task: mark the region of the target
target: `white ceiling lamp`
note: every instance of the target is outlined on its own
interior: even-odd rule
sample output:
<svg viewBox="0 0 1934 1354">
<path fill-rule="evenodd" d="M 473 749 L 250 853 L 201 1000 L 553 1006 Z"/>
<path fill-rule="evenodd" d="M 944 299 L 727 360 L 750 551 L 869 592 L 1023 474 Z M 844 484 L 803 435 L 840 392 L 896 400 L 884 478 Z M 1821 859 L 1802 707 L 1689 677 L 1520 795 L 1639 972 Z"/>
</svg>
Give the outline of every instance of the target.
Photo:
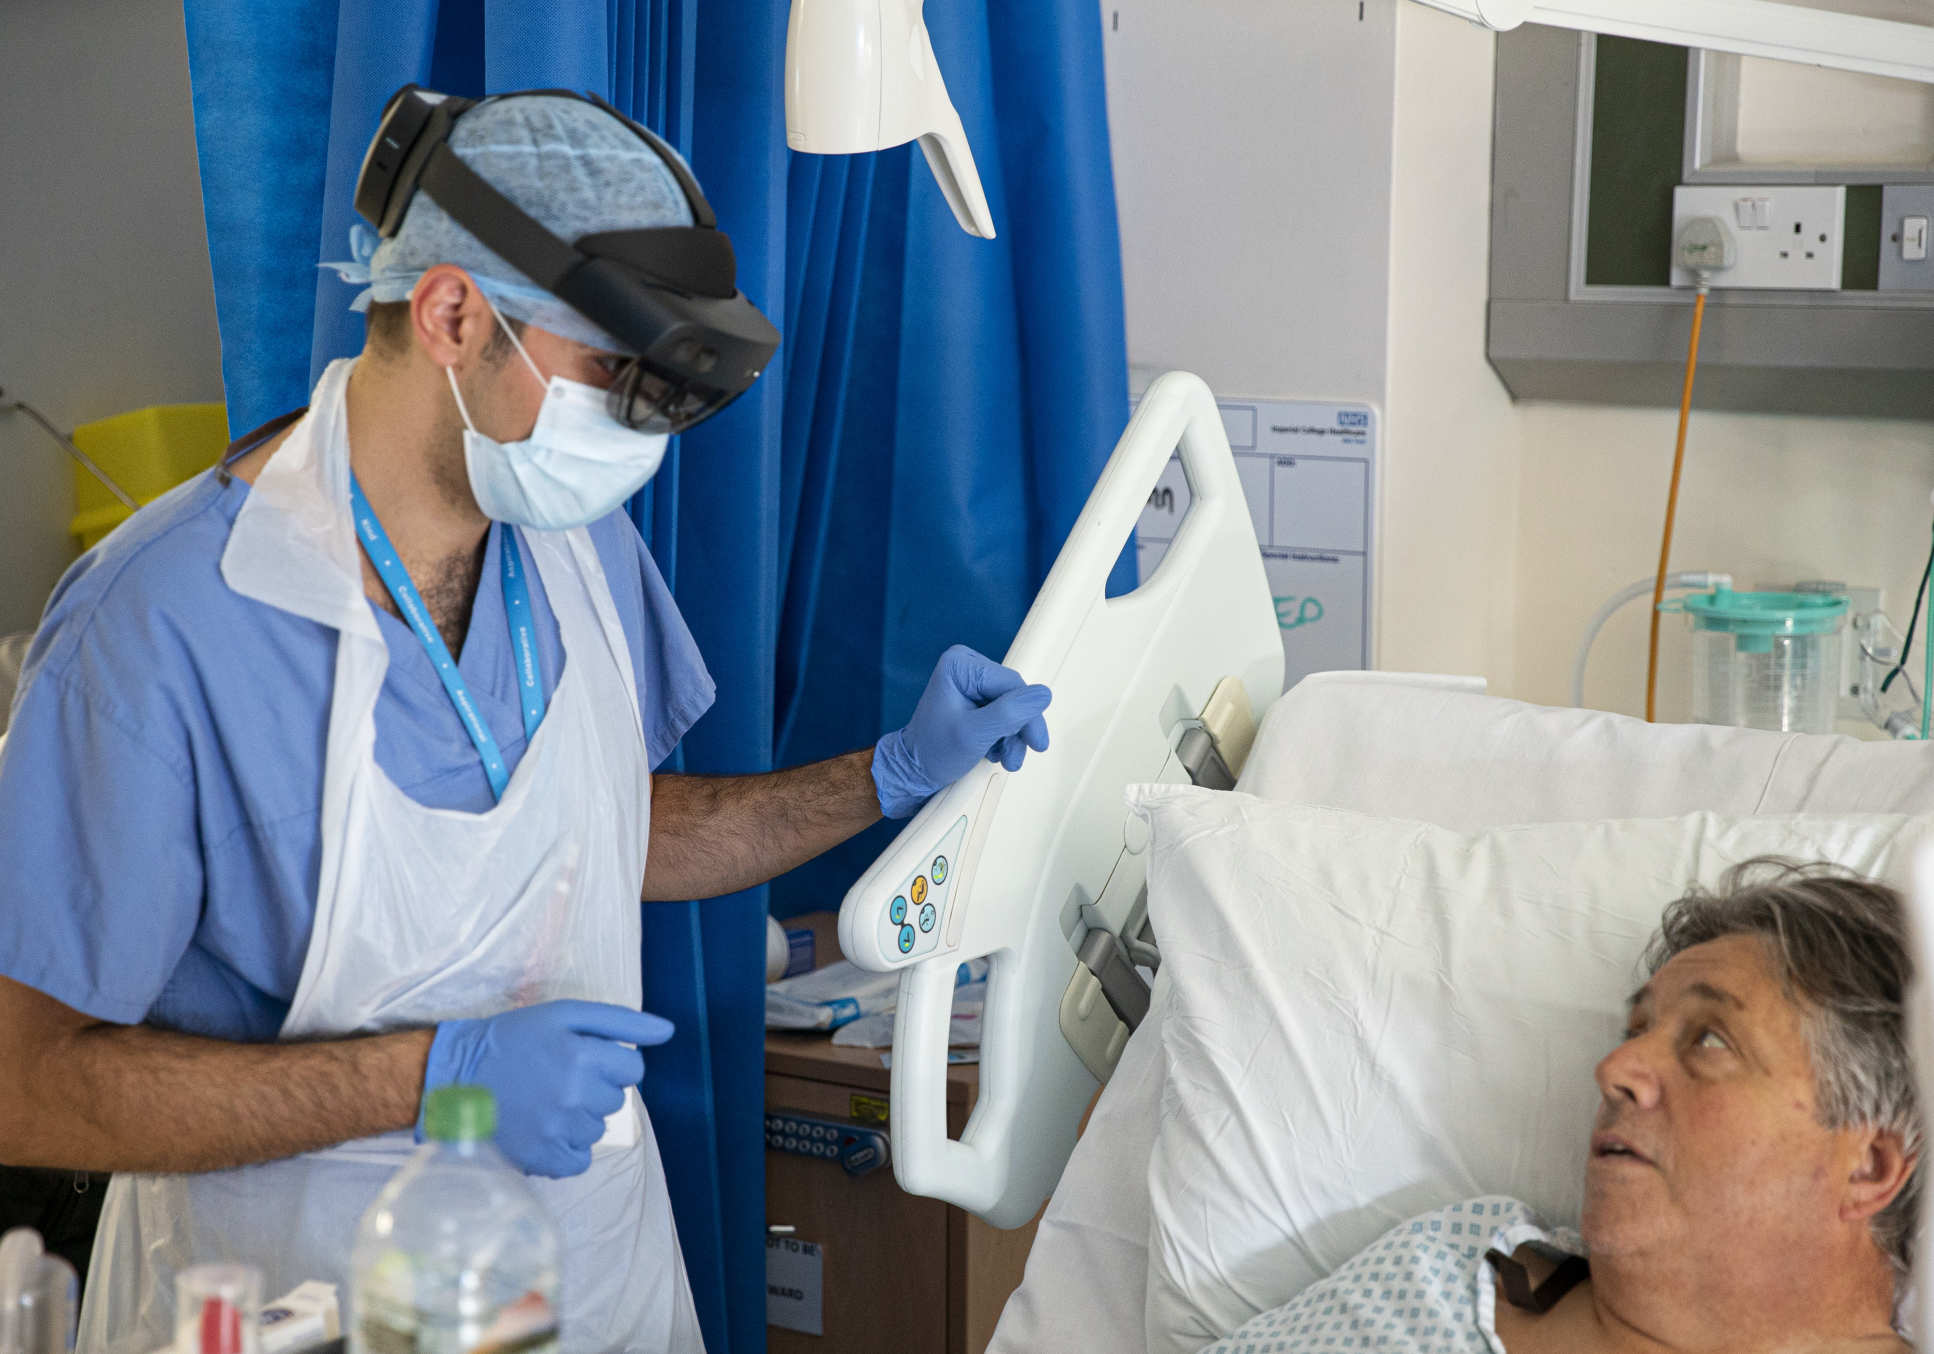
<svg viewBox="0 0 1934 1354">
<path fill-rule="evenodd" d="M 792 0 L 787 37 L 785 96 L 788 146 L 793 150 L 821 154 L 850 154 L 887 148 L 917 140 L 961 228 L 978 237 L 994 238 L 995 228 L 961 121 L 948 95 L 922 16 L 922 0 Z"/>
<path fill-rule="evenodd" d="M 1934 82 L 1934 28 L 1772 0 L 1420 0 L 1426 4 L 1501 31 L 1528 22 L 1684 46 L 1815 65 L 1924 82 Z"/>
</svg>

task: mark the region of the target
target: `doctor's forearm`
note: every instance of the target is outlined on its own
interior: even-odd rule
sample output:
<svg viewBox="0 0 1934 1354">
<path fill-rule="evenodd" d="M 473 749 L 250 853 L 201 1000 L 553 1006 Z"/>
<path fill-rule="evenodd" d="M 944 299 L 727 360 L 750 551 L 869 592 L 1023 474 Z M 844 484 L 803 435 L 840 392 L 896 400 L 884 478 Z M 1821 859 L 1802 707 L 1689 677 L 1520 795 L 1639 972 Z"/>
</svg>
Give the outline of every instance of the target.
<svg viewBox="0 0 1934 1354">
<path fill-rule="evenodd" d="M 271 1160 L 414 1124 L 432 1031 L 422 1030 L 319 1043 L 237 1044 L 149 1028 L 96 1023 L 33 989 L 0 978 L 0 1159 L 14 1165 L 105 1171 L 206 1171 Z"/>
<path fill-rule="evenodd" d="M 872 769 L 871 748 L 814 764 L 761 775 L 718 777 L 660 775 L 654 778 L 649 852 L 642 896 L 647 902 L 718 896 L 760 884 L 811 859 L 878 821 L 881 815 Z"/>
</svg>

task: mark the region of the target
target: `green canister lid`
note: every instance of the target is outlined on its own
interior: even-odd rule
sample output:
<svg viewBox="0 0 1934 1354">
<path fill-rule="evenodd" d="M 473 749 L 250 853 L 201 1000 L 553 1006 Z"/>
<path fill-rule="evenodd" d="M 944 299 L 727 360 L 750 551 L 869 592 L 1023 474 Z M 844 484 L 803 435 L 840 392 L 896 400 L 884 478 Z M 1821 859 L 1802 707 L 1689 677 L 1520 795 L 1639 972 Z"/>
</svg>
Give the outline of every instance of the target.
<svg viewBox="0 0 1934 1354">
<path fill-rule="evenodd" d="M 494 1135 L 496 1116 L 493 1095 L 486 1087 L 454 1084 L 440 1087 L 430 1092 L 425 1104 L 425 1135 L 427 1139 L 446 1142 L 474 1142 L 491 1140 Z"/>
<path fill-rule="evenodd" d="M 1780 592 L 1736 592 L 1726 588 L 1661 602 L 1660 612 L 1685 612 L 1695 630 L 1733 634 L 1740 652 L 1766 652 L 1776 637 L 1830 634 L 1840 630 L 1849 608 L 1848 598 L 1827 594 Z"/>
</svg>

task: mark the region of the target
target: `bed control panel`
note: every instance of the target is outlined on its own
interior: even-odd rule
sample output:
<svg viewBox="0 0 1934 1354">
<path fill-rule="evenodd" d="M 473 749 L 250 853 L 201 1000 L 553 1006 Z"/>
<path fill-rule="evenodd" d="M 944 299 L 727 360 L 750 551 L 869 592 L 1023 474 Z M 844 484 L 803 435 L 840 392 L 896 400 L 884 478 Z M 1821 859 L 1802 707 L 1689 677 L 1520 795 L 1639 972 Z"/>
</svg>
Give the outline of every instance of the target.
<svg viewBox="0 0 1934 1354">
<path fill-rule="evenodd" d="M 898 881 L 891 896 L 886 899 L 878 925 L 880 950 L 888 956 L 910 962 L 931 954 L 940 944 L 955 879 L 957 863 L 965 840 L 968 821 L 963 815 L 920 858 L 919 865 L 912 874 Z"/>
<path fill-rule="evenodd" d="M 819 1118 L 783 1111 L 769 1111 L 765 1118 L 765 1142 L 768 1150 L 835 1161 L 851 1176 L 863 1176 L 889 1163 L 890 1158 L 889 1139 L 885 1132 L 836 1120 Z"/>
</svg>

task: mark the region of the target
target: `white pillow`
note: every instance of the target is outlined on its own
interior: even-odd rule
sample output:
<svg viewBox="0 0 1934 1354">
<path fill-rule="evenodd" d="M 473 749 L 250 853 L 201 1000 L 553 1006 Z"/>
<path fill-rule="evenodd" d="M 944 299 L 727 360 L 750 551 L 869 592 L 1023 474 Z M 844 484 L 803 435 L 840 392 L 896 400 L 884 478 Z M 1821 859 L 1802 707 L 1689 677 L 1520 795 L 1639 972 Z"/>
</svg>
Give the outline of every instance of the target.
<svg viewBox="0 0 1934 1354">
<path fill-rule="evenodd" d="M 1659 819 L 1540 824 L 1473 833 L 1183 786 L 1134 787 L 1130 804 L 1152 827 L 1148 896 L 1171 998 L 1161 1028 L 1166 1079 L 1149 1178 L 1152 1211 L 1145 1320 L 1149 1354 L 1190 1354 L 1335 1269 L 1399 1221 L 1452 1201 L 1492 1193 L 1522 1198 L 1550 1222 L 1576 1223 L 1596 1094 L 1591 1069 L 1616 1040 L 1641 953 L 1664 906 L 1694 882 L 1712 884 L 1728 865 L 1760 854 L 1831 860 L 1871 875 L 1904 877 L 1912 849 L 1934 820 L 1896 815 Z"/>
</svg>

